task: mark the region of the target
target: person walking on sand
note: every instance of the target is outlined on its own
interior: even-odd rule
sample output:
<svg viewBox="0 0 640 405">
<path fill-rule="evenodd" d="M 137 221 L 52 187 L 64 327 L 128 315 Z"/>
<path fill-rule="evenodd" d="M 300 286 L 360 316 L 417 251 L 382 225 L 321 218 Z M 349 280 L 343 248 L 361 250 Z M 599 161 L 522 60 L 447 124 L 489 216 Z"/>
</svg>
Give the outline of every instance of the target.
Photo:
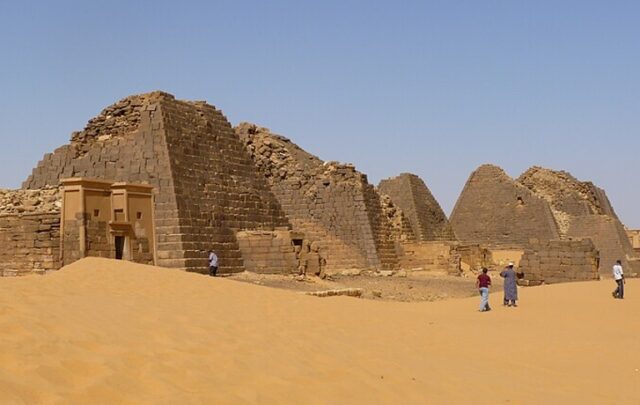
<svg viewBox="0 0 640 405">
<path fill-rule="evenodd" d="M 514 263 L 510 262 L 508 266 L 500 273 L 500 276 L 504 278 L 504 296 L 503 305 L 508 306 L 512 306 L 517 307 L 518 294 L 517 289 L 517 275 L 514 269 Z"/>
<path fill-rule="evenodd" d="M 209 264 L 209 275 L 213 277 L 215 277 L 217 273 L 218 267 L 218 258 L 214 251 L 210 249 L 208 258 Z"/>
<path fill-rule="evenodd" d="M 487 274 L 488 270 L 487 268 L 482 268 L 482 272 L 477 279 L 476 286 L 479 290 L 481 298 L 480 308 L 479 311 L 482 312 L 490 311 L 491 309 L 488 302 L 489 294 L 489 288 L 491 285 L 491 277 Z"/>
<path fill-rule="evenodd" d="M 615 265 L 613 267 L 613 276 L 615 281 L 617 285 L 616 289 L 615 289 L 612 294 L 614 298 L 624 299 L 624 286 L 625 282 L 623 270 L 621 260 L 617 260 Z"/>
</svg>

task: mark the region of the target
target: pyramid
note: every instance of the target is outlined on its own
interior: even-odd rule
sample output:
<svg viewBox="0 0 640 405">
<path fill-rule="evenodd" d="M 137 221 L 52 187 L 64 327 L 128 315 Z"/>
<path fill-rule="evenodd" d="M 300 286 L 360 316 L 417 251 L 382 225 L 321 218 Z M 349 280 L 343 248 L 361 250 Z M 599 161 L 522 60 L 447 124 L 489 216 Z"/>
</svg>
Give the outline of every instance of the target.
<svg viewBox="0 0 640 405">
<path fill-rule="evenodd" d="M 599 272 L 602 277 L 611 277 L 611 269 L 616 260 L 621 260 L 624 267 L 635 272 L 640 271 L 639 263 L 623 225 L 616 214 L 604 190 L 599 188 L 592 183 L 579 181 L 569 173 L 562 171 L 556 171 L 539 167 L 532 167 L 520 176 L 517 181 L 548 202 L 556 221 L 559 225 L 561 236 L 567 238 L 591 238 L 600 254 Z"/>
<path fill-rule="evenodd" d="M 71 142 L 46 155 L 23 184 L 24 189 L 36 189 L 57 185 L 62 178 L 83 177 L 149 184 L 154 186 L 155 223 L 157 238 L 157 265 L 203 272 L 207 269 L 207 251 L 213 248 L 221 259 L 220 272 L 237 272 L 244 268 L 235 234 L 238 230 L 290 228 L 289 222 L 265 180 L 258 172 L 224 115 L 214 107 L 204 102 L 177 101 L 174 96 L 161 91 L 145 94 L 130 96 L 106 108 L 96 117 L 90 120 L 84 130 L 73 134 Z"/>
<path fill-rule="evenodd" d="M 295 231 L 303 232 L 307 238 L 317 244 L 326 261 L 326 267 L 329 272 L 352 268 L 393 268 L 398 264 L 392 237 L 390 221 L 383 215 L 380 196 L 368 181 L 366 175 L 356 170 L 353 165 L 334 162 L 325 162 L 304 150 L 285 137 L 271 133 L 268 129 L 248 123 L 243 123 L 236 127 L 236 131 L 257 166 L 267 181 Z"/>
<path fill-rule="evenodd" d="M 492 165 L 482 165 L 471 174 L 453 210 L 450 221 L 456 235 L 462 242 L 471 243 L 481 243 L 489 245 L 517 248 L 521 248 L 527 245 L 530 239 L 547 240 L 558 239 L 560 235 L 548 202 L 535 194 L 528 188 L 513 180 L 499 167 Z"/>
<path fill-rule="evenodd" d="M 414 234 L 419 241 L 452 241 L 456 239 L 452 228 L 444 212 L 422 179 L 415 174 L 403 173 L 398 176 L 380 181 L 378 188 L 380 192 L 391 197 L 392 201 L 400 207 L 410 223 Z"/>
</svg>

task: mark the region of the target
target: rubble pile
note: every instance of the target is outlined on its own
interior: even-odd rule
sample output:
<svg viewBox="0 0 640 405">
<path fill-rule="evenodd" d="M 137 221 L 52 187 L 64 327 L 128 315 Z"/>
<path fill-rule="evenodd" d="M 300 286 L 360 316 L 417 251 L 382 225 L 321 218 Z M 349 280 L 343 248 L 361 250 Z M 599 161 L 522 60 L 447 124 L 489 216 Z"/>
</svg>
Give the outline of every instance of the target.
<svg viewBox="0 0 640 405">
<path fill-rule="evenodd" d="M 140 123 L 142 109 L 156 109 L 151 100 L 165 96 L 172 96 L 159 91 L 150 93 L 135 95 L 125 98 L 109 106 L 100 112 L 100 114 L 90 120 L 82 131 L 73 132 L 71 138 L 71 143 L 75 148 L 79 157 L 89 150 L 94 141 L 99 141 L 103 142 L 113 138 L 123 136 L 136 130 Z"/>
<path fill-rule="evenodd" d="M 306 195 L 311 198 L 315 197 L 316 186 L 319 178 L 323 185 L 329 185 L 332 180 L 341 183 L 351 180 L 353 186 L 362 186 L 362 174 L 357 172 L 353 164 L 330 161 L 324 161 L 304 151 L 285 137 L 271 133 L 269 129 L 244 122 L 236 126 L 236 132 L 240 137 L 251 157 L 257 166 L 271 184 L 285 181 L 295 189 L 306 189 Z"/>
<path fill-rule="evenodd" d="M 391 226 L 391 232 L 390 236 L 392 240 L 401 242 L 406 241 L 415 241 L 415 237 L 409 221 L 404 214 L 401 208 L 394 204 L 390 196 L 380 193 L 380 199 L 383 215 L 388 221 Z"/>
<path fill-rule="evenodd" d="M 16 190 L 0 189 L 0 215 L 4 215 L 36 213 L 56 213 L 60 212 L 61 204 L 59 189 L 56 187 L 47 187 L 47 188 L 32 190 Z"/>
<path fill-rule="evenodd" d="M 556 171 L 537 166 L 533 166 L 520 176 L 517 181 L 548 202 L 558 225 L 560 234 L 564 236 L 568 233 L 572 216 L 595 214 L 607 214 L 607 210 L 594 184 L 590 182 L 581 182 L 566 171 Z"/>
</svg>

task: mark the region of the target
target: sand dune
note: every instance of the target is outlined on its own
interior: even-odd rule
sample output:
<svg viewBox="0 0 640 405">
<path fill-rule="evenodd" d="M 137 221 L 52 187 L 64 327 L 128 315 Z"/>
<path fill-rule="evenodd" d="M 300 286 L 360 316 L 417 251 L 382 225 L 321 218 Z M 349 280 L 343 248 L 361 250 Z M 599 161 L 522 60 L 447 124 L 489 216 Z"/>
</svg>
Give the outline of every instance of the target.
<svg viewBox="0 0 640 405">
<path fill-rule="evenodd" d="M 640 281 L 627 282 L 628 298 L 623 301 L 611 299 L 612 281 L 567 284 L 522 289 L 520 308 L 499 307 L 500 294 L 491 295 L 495 310 L 488 313 L 477 313 L 477 298 L 415 304 L 380 302 L 344 297 L 318 298 L 221 279 L 130 263 L 88 258 L 46 277 L 0 278 L 0 403 L 278 403 L 598 403 L 640 403 Z"/>
</svg>

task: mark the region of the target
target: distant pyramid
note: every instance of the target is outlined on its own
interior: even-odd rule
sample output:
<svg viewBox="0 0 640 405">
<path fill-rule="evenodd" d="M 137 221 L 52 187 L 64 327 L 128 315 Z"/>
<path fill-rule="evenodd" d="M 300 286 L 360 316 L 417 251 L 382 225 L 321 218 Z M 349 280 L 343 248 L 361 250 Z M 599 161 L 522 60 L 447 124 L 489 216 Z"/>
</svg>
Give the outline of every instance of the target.
<svg viewBox="0 0 640 405">
<path fill-rule="evenodd" d="M 471 174 L 454 208 L 450 220 L 456 235 L 462 242 L 479 243 L 516 247 L 526 246 L 531 238 L 543 240 L 558 239 L 560 235 L 548 202 L 536 195 L 529 189 L 510 178 L 501 168 L 493 165 L 483 165 Z"/>
<path fill-rule="evenodd" d="M 398 176 L 383 180 L 377 185 L 380 192 L 391 197 L 392 201 L 401 208 L 404 214 L 408 219 L 414 234 L 419 241 L 450 241 L 455 240 L 454 232 L 444 212 L 422 179 L 415 174 L 403 173 Z"/>
</svg>

